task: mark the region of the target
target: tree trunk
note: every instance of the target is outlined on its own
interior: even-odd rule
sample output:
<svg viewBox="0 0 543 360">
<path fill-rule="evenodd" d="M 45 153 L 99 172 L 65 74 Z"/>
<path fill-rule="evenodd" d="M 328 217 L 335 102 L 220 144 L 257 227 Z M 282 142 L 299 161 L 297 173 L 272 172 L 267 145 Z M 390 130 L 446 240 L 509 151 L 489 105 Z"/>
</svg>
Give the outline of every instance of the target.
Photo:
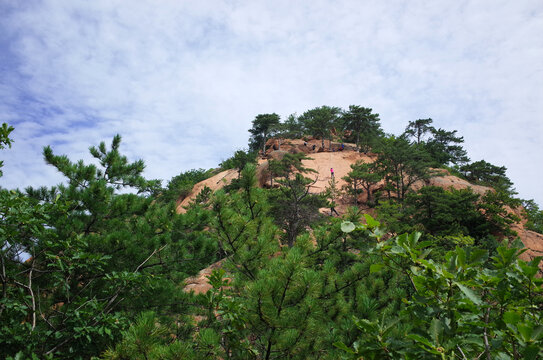
<svg viewBox="0 0 543 360">
<path fill-rule="evenodd" d="M 359 138 L 360 134 L 359 131 L 357 131 L 356 144 L 357 151 L 360 152 L 359 143 Z"/>
<path fill-rule="evenodd" d="M 357 189 L 356 182 L 353 183 L 354 193 L 354 201 L 356 207 L 358 204 L 358 193 Z"/>
<path fill-rule="evenodd" d="M 297 230 L 297 225 L 298 221 L 296 219 L 291 225 L 289 228 L 290 228 L 287 234 L 287 244 L 289 248 L 292 248 L 294 245 L 296 239 L 297 233 L 296 228 Z"/>
</svg>

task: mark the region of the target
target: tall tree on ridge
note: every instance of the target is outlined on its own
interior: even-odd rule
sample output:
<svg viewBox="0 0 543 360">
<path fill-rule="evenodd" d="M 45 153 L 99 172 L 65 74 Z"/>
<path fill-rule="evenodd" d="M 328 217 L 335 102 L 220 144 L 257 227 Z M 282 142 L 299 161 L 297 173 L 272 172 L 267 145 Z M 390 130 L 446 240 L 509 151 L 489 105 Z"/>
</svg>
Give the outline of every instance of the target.
<svg viewBox="0 0 543 360">
<path fill-rule="evenodd" d="M 431 174 L 429 169 L 430 159 L 428 153 L 419 146 L 415 145 L 409 143 L 405 136 L 396 137 L 392 136 L 383 140 L 378 158 L 377 163 L 383 170 L 387 187 L 393 190 L 399 200 L 403 200 L 406 194 L 415 182 L 428 178 Z"/>
<path fill-rule="evenodd" d="M 342 113 L 342 117 L 344 122 L 344 130 L 352 130 L 352 134 L 355 138 L 356 146 L 358 149 L 361 141 L 367 149 L 372 139 L 373 139 L 381 133 L 379 114 L 372 113 L 372 109 L 363 107 L 356 105 L 350 105 L 349 110 Z"/>
<path fill-rule="evenodd" d="M 425 147 L 433 159 L 440 165 L 447 165 L 450 163 L 456 164 L 467 163 L 469 159 L 466 151 L 460 144 L 464 142 L 463 137 L 457 137 L 456 135 L 457 131 L 447 131 L 443 129 L 437 129 L 431 128 L 432 137 L 426 142 Z"/>
<path fill-rule="evenodd" d="M 407 136 L 415 137 L 418 144 L 421 142 L 423 135 L 436 129 L 431 125 L 433 121 L 430 117 L 427 119 L 419 119 L 414 121 L 410 121 L 408 125 L 405 130 L 404 134 L 409 135 Z"/>
<path fill-rule="evenodd" d="M 301 138 L 303 134 L 302 124 L 300 123 L 296 114 L 292 114 L 287 117 L 287 118 L 281 125 L 281 130 L 283 135 L 288 138 Z"/>
<path fill-rule="evenodd" d="M 372 198 L 371 187 L 380 181 L 383 177 L 378 168 L 378 164 L 372 163 L 366 163 L 359 161 L 356 163 L 351 165 L 351 171 L 343 178 L 347 183 L 349 190 L 354 196 L 354 204 L 358 206 L 358 193 L 361 187 L 366 191 L 367 197 L 367 203 L 372 203 Z"/>
<path fill-rule="evenodd" d="M 251 150 L 255 151 L 261 148 L 264 154 L 266 149 L 265 147 L 267 139 L 274 132 L 275 128 L 280 125 L 280 119 L 279 115 L 274 113 L 270 114 L 258 114 L 252 122 L 252 128 L 248 130 L 251 134 L 250 144 L 249 145 Z"/>
<path fill-rule="evenodd" d="M 327 136 L 330 141 L 330 148 L 332 138 L 331 131 L 338 119 L 340 108 L 336 107 L 322 106 L 306 111 L 300 118 L 300 120 L 312 136 L 322 138 L 322 148 L 324 148 L 324 140 Z"/>
</svg>

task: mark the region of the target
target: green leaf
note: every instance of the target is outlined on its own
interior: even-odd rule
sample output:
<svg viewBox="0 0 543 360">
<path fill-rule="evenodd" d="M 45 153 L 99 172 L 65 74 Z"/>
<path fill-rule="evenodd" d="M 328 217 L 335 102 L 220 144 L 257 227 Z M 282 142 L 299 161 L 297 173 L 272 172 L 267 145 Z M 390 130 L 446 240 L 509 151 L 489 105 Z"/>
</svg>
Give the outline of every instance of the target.
<svg viewBox="0 0 543 360">
<path fill-rule="evenodd" d="M 379 272 L 384 266 L 384 264 L 372 264 L 370 267 L 370 274 L 373 273 Z"/>
<path fill-rule="evenodd" d="M 517 328 L 519 332 L 523 338 L 524 341 L 527 342 L 530 340 L 532 335 L 533 329 L 532 327 L 524 324 L 517 324 Z"/>
<path fill-rule="evenodd" d="M 355 354 L 355 352 L 344 344 L 343 342 L 336 342 L 332 345 L 346 352 L 351 354 Z"/>
<path fill-rule="evenodd" d="M 543 325 L 538 325 L 534 330 L 532 334 L 532 338 L 533 340 L 537 340 L 541 337 L 543 337 Z"/>
<path fill-rule="evenodd" d="M 466 296 L 474 303 L 478 305 L 480 305 L 482 304 L 482 300 L 476 295 L 474 291 L 462 284 L 455 282 L 455 283 Z"/>
<path fill-rule="evenodd" d="M 343 221 L 341 225 L 341 230 L 346 233 L 349 233 L 355 230 L 356 227 L 355 224 L 349 221 Z"/>
<path fill-rule="evenodd" d="M 538 266 L 531 266 L 523 261 L 519 261 L 518 264 L 522 272 L 525 276 L 529 278 L 533 278 L 538 271 Z"/>
<path fill-rule="evenodd" d="M 364 214 L 364 217 L 368 226 L 368 227 L 373 228 L 379 227 L 380 225 L 379 221 L 375 220 L 372 216 L 368 214 Z"/>
<path fill-rule="evenodd" d="M 409 234 L 408 238 L 409 242 L 409 244 L 411 247 L 415 247 L 415 246 L 419 240 L 422 234 L 423 233 L 418 232 L 414 232 L 410 234 Z"/>
<path fill-rule="evenodd" d="M 466 254 L 464 249 L 457 247 L 456 246 L 456 250 L 455 250 L 457 255 L 456 260 L 456 266 L 459 267 L 464 267 L 466 258 Z"/>
<path fill-rule="evenodd" d="M 507 324 L 517 324 L 521 319 L 521 315 L 516 312 L 512 311 L 508 311 L 503 314 L 503 321 Z"/>
<path fill-rule="evenodd" d="M 377 321 L 373 322 L 370 321 L 366 319 L 359 319 L 355 320 L 355 325 L 361 330 L 363 330 L 370 333 L 371 334 L 375 334 L 378 330 L 378 326 Z"/>
<path fill-rule="evenodd" d="M 408 334 L 407 337 L 413 340 L 420 345 L 421 344 L 426 346 L 430 349 L 425 349 L 435 354 L 440 354 L 440 353 L 434 350 L 434 345 L 430 343 L 431 342 L 427 339 L 419 335 L 415 334 Z"/>
<path fill-rule="evenodd" d="M 443 332 L 443 326 L 440 320 L 439 320 L 435 318 L 431 320 L 430 329 L 430 333 L 435 343 L 438 344 L 440 343 L 439 339 Z"/>
</svg>

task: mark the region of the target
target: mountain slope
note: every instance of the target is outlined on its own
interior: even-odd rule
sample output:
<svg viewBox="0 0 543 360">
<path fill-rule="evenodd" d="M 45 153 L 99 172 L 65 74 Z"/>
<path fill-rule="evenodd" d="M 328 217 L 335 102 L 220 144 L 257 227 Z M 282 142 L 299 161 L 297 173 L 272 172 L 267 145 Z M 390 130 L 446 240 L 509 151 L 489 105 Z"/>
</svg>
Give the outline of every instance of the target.
<svg viewBox="0 0 543 360">
<path fill-rule="evenodd" d="M 271 139 L 267 142 L 270 148 L 265 157 L 259 160 L 259 174 L 266 171 L 268 159 L 279 158 L 285 153 L 294 153 L 305 152 L 311 159 L 303 161 L 304 166 L 317 171 L 308 176 L 316 180 L 309 191 L 316 193 L 322 193 L 329 184 L 331 177 L 330 169 L 333 168 L 338 189 L 347 183 L 342 179 L 351 170 L 350 166 L 358 161 L 369 162 L 375 161 L 377 155 L 371 153 L 365 154 L 357 152 L 352 144 L 344 144 L 344 151 L 338 151 L 342 148 L 340 143 L 331 143 L 333 151 L 328 151 L 330 144 L 326 140 L 325 145 L 326 151 L 319 150 L 320 140 L 310 140 L 306 142 L 300 139 L 283 140 L 280 146 L 277 140 Z M 420 181 L 414 185 L 414 189 L 419 189 L 423 186 L 437 186 L 448 190 L 452 188 L 457 190 L 471 188 L 473 192 L 482 195 L 488 191 L 494 191 L 490 187 L 472 184 L 465 180 L 450 174 L 447 170 L 440 169 L 440 176 L 435 176 L 424 182 Z M 220 173 L 195 185 L 191 194 L 187 197 L 178 201 L 177 209 L 178 213 L 185 213 L 185 209 L 204 187 L 207 186 L 215 191 L 225 186 L 238 176 L 237 170 L 231 169 Z M 524 228 L 525 219 L 518 223 L 514 223 L 511 227 L 517 234 L 527 249 L 525 253 L 521 255 L 521 260 L 530 260 L 537 256 L 543 256 L 543 235 Z M 336 209 L 340 215 L 345 213 L 347 208 L 352 205 L 352 199 L 345 195 L 340 199 L 336 200 Z M 522 219 L 522 208 L 508 209 Z M 364 194 L 358 198 L 362 203 L 366 200 Z M 374 190 L 381 188 L 382 184 L 377 184 Z M 205 276 L 200 276 L 200 280 L 205 280 Z M 311 147 L 316 144 L 316 151 Z M 543 261 L 540 266 L 543 271 Z M 207 269 L 202 270 L 205 274 Z M 278 150 L 273 150 L 274 146 Z"/>
</svg>

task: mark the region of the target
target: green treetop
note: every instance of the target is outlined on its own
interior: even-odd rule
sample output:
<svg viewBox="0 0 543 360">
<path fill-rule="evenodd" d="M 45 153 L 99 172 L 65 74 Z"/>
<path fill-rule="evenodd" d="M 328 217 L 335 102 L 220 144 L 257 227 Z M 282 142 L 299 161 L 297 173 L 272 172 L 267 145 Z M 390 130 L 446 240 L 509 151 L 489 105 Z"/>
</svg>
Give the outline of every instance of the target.
<svg viewBox="0 0 543 360">
<path fill-rule="evenodd" d="M 322 106 L 307 111 L 300 117 L 300 121 L 304 124 L 304 128 L 313 136 L 318 138 L 320 137 L 322 141 L 322 148 L 324 148 L 324 141 L 327 136 L 331 142 L 332 139 L 331 130 L 338 121 L 340 112 L 340 108 L 336 107 Z"/>
<path fill-rule="evenodd" d="M 361 144 L 365 151 L 367 151 L 369 147 L 381 133 L 379 114 L 372 113 L 372 109 L 350 104 L 348 111 L 343 111 L 342 116 L 344 129 L 352 132 L 350 137 L 354 137 L 357 149 Z"/>
<path fill-rule="evenodd" d="M 364 189 L 367 195 L 367 203 L 372 203 L 372 196 L 371 187 L 378 183 L 383 177 L 378 168 L 378 164 L 372 163 L 365 163 L 361 161 L 351 165 L 351 170 L 344 179 L 347 182 L 349 190 L 353 195 L 354 199 L 354 204 L 358 206 L 358 196 L 359 190 Z"/>
<path fill-rule="evenodd" d="M 414 121 L 410 121 L 408 125 L 405 130 L 404 134 L 415 138 L 417 143 L 420 143 L 424 135 L 425 134 L 435 129 L 431 125 L 434 121 L 430 118 L 426 119 L 419 119 Z"/>
<path fill-rule="evenodd" d="M 448 165 L 451 163 L 458 165 L 469 161 L 466 150 L 461 145 L 464 141 L 463 137 L 456 136 L 457 131 L 448 131 L 441 129 L 431 129 L 432 136 L 425 144 L 425 148 L 429 153 L 436 165 Z"/>
<path fill-rule="evenodd" d="M 250 150 L 255 151 L 261 148 L 263 153 L 266 152 L 265 145 L 268 138 L 274 132 L 276 127 L 280 125 L 280 119 L 279 115 L 274 113 L 270 114 L 258 114 L 252 122 L 252 128 L 248 130 L 251 134 L 250 145 Z"/>
<path fill-rule="evenodd" d="M 410 144 L 408 140 L 404 137 L 396 137 L 393 136 L 383 139 L 377 161 L 377 165 L 385 175 L 385 180 L 390 199 L 391 191 L 395 193 L 397 199 L 402 200 L 415 182 L 426 179 L 432 174 L 429 169 L 430 159 L 428 153 L 416 145 Z"/>
</svg>

